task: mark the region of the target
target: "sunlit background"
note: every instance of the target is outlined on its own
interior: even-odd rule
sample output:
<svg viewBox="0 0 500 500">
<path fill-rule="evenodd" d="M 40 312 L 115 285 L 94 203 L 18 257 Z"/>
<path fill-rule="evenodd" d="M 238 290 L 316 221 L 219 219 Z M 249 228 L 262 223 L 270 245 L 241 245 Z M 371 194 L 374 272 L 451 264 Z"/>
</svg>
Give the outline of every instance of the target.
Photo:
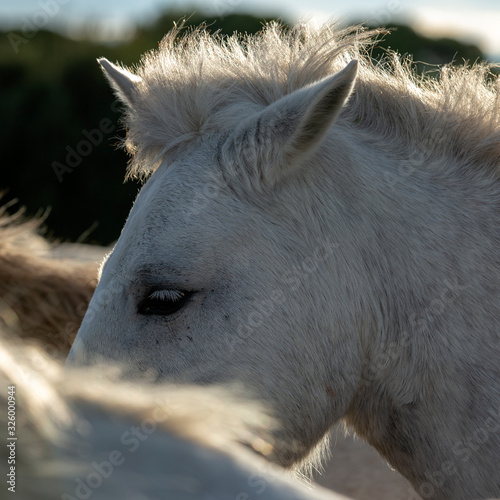
<svg viewBox="0 0 500 500">
<path fill-rule="evenodd" d="M 500 61 L 500 5 L 498 0 L 478 0 L 474 1 L 420 0 L 416 2 L 393 0 L 382 1 L 358 0 L 275 0 L 271 2 L 264 0 L 194 0 L 189 2 L 162 0 L 44 0 L 13 0 L 0 3 L 0 26 L 4 29 L 20 28 L 24 19 L 31 20 L 44 5 L 55 4 L 59 6 L 59 11 L 50 21 L 50 27 L 68 36 L 80 38 L 89 24 L 94 25 L 102 40 L 122 40 L 133 36 L 136 26 L 153 21 L 159 13 L 168 9 L 186 13 L 198 12 L 211 16 L 224 16 L 236 12 L 243 12 L 262 17 L 279 15 L 292 22 L 304 18 L 323 20 L 334 18 L 348 22 L 362 20 L 374 24 L 407 23 L 424 35 L 454 37 L 479 46 L 490 59 Z"/>
<path fill-rule="evenodd" d="M 492 63 L 500 63 L 500 9 L 498 0 L 454 1 L 439 0 L 397 1 L 273 0 L 195 0 L 188 2 L 161 0 L 3 0 L 0 5 L 0 147 L 2 152 L 0 184 L 4 202 L 17 198 L 18 202 L 11 210 L 26 206 L 28 215 L 50 208 L 45 224 L 49 234 L 60 239 L 107 244 L 116 239 L 139 186 L 132 182 L 122 185 L 127 156 L 115 147 L 123 132 L 118 125 L 119 116 L 112 104 L 113 98 L 95 62 L 96 57 L 103 56 L 129 64 L 136 62 L 144 51 L 154 48 L 165 32 L 185 15 L 193 25 L 207 19 L 212 30 L 256 32 L 264 20 L 279 19 L 288 25 L 302 18 L 316 23 L 336 19 L 345 24 L 363 22 L 370 26 L 390 26 L 396 30 L 382 43 L 416 60 L 434 64 L 458 63 L 484 59 Z M 104 131 L 100 140 L 96 134 L 88 152 L 82 145 L 101 126 L 102 120 L 110 120 L 112 126 Z M 58 165 L 68 165 L 68 159 L 72 166 L 66 172 L 57 174 Z M 77 149 L 83 154 L 71 156 Z M 417 70 L 426 71 L 420 64 Z"/>
</svg>

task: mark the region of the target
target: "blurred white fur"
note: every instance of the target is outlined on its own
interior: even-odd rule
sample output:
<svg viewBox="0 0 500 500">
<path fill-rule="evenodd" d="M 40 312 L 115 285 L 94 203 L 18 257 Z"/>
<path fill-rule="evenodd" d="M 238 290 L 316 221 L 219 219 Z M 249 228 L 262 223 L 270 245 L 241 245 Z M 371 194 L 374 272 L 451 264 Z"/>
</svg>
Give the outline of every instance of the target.
<svg viewBox="0 0 500 500">
<path fill-rule="evenodd" d="M 228 500 L 257 498 L 265 500 L 343 500 L 348 498 L 318 488 L 314 491 L 298 483 L 280 469 L 256 455 L 269 453 L 273 445 L 264 438 L 274 423 L 257 405 L 223 388 L 177 387 L 157 387 L 111 382 L 88 372 L 63 374 L 60 365 L 36 348 L 26 346 L 12 338 L 3 337 L 0 346 L 0 427 L 7 429 L 7 387 L 14 385 L 16 401 L 16 446 L 14 455 L 3 445 L 0 458 L 5 465 L 9 456 L 15 458 L 16 481 L 15 486 L 16 498 L 24 500 L 42 500 L 88 498 L 99 500 L 125 499 L 176 500 Z"/>
</svg>

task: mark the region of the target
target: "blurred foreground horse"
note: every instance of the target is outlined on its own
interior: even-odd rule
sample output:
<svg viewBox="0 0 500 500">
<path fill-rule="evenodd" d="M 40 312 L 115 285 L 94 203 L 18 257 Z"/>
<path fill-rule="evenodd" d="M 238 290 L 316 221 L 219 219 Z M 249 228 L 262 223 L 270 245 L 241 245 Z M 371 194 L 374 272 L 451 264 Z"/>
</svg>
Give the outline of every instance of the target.
<svg viewBox="0 0 500 500">
<path fill-rule="evenodd" d="M 255 497 L 264 500 L 350 500 L 346 497 L 318 488 L 313 491 L 286 476 L 279 469 L 248 450 L 252 448 L 266 454 L 273 445 L 264 439 L 273 423 L 257 407 L 245 400 L 234 400 L 230 391 L 220 388 L 209 391 L 197 388 L 168 386 L 158 389 L 93 379 L 92 373 L 76 374 L 72 377 L 61 373 L 61 367 L 38 349 L 24 346 L 13 339 L 2 336 L 0 340 L 0 424 L 11 436 L 2 447 L 0 458 L 6 470 L 2 483 L 2 498 L 7 498 L 10 491 L 19 500 L 73 500 L 87 498 L 95 500 L 129 499 L 158 500 L 248 500 Z"/>
</svg>

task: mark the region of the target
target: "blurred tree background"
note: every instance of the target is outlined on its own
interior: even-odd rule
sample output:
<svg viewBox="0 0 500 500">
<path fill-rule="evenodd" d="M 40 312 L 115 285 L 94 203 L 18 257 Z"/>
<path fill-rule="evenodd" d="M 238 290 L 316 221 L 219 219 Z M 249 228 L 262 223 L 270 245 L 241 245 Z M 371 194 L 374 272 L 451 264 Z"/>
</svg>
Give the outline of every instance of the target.
<svg viewBox="0 0 500 500">
<path fill-rule="evenodd" d="M 119 124 L 119 108 L 95 60 L 101 56 L 131 65 L 139 61 L 141 54 L 156 47 L 164 34 L 183 17 L 181 13 L 171 11 L 161 15 L 151 24 L 138 27 L 130 40 L 119 43 L 105 44 L 92 41 L 92 27 L 84 40 L 75 41 L 50 31 L 39 31 L 30 39 L 21 32 L 0 33 L 0 150 L 2 154 L 0 184 L 4 202 L 17 198 L 19 202 L 12 210 L 25 205 L 28 214 L 33 215 L 51 207 L 44 225 L 49 229 L 48 235 L 61 240 L 105 244 L 116 240 L 140 186 L 131 180 L 123 184 L 127 155 L 115 147 L 124 133 Z M 394 31 L 382 39 L 372 55 L 379 58 L 387 47 L 412 56 L 415 61 L 423 61 L 433 64 L 444 64 L 454 60 L 457 64 L 484 58 L 478 47 L 449 39 L 430 39 L 419 35 L 409 27 L 391 25 Z M 253 15 L 235 14 L 213 19 L 198 13 L 189 17 L 186 25 L 196 25 L 206 20 L 212 31 L 220 30 L 226 35 L 235 31 L 253 33 L 260 29 L 264 20 Z M 416 69 L 423 70 L 424 66 L 419 63 Z"/>
</svg>

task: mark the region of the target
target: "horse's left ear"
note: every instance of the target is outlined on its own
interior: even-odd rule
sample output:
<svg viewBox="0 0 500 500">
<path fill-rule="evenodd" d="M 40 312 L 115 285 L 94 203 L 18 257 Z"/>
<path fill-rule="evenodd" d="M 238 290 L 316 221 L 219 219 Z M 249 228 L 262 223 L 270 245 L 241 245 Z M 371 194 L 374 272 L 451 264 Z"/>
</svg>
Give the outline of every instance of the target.
<svg viewBox="0 0 500 500">
<path fill-rule="evenodd" d="M 250 159 L 250 169 L 256 169 L 257 181 L 267 187 L 272 186 L 299 166 L 304 155 L 314 151 L 338 116 L 352 90 L 357 73 L 358 62 L 353 60 L 343 70 L 312 85 L 290 93 L 243 122 L 233 133 L 230 141 L 234 155 Z"/>
<path fill-rule="evenodd" d="M 135 92 L 136 86 L 142 79 L 125 69 L 113 64 L 105 58 L 100 58 L 98 61 L 103 71 L 118 97 L 128 106 L 133 106 L 134 102 Z"/>
</svg>

